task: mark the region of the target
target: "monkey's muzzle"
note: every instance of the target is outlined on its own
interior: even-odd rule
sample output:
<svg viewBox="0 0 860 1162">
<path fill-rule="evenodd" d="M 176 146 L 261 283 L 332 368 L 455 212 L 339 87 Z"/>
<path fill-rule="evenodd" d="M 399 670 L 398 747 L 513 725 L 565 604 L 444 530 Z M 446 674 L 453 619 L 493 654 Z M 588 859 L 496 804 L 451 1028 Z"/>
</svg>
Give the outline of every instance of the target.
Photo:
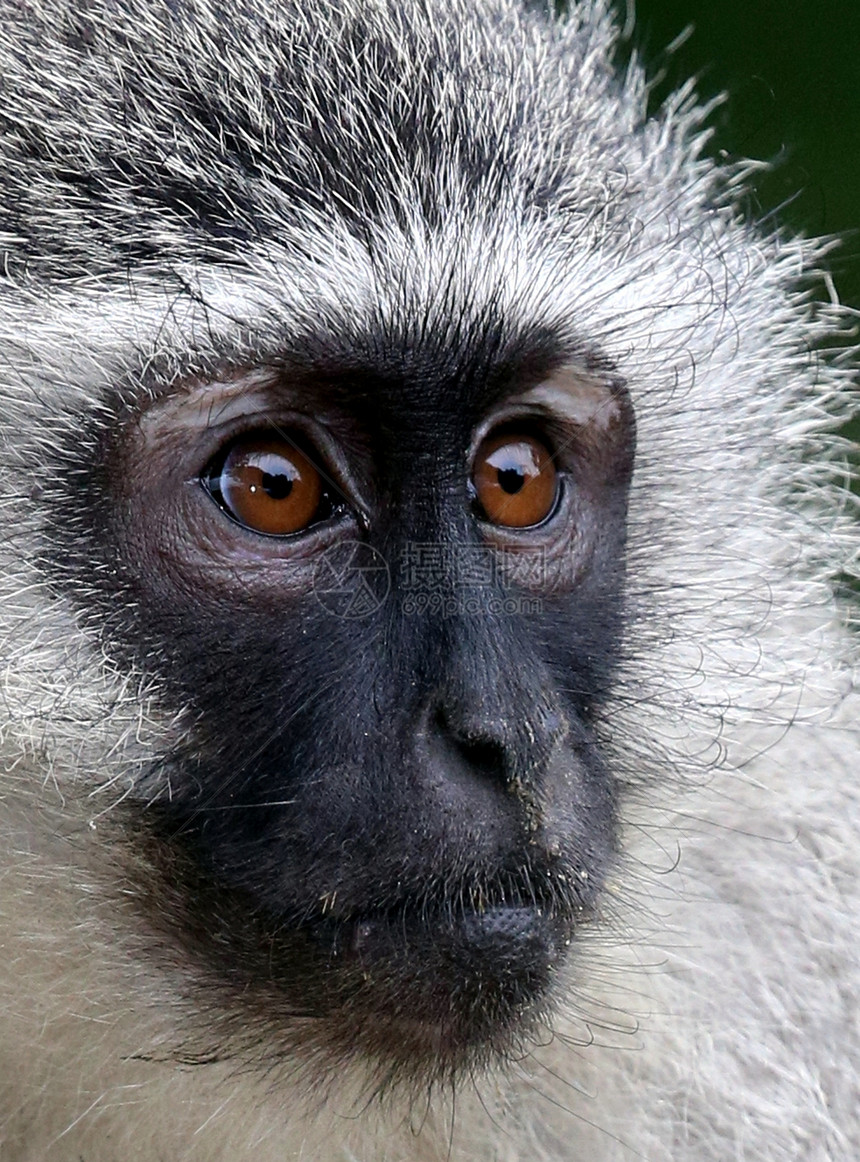
<svg viewBox="0 0 860 1162">
<path fill-rule="evenodd" d="M 376 1056 L 407 1058 L 411 1066 L 425 1056 L 455 1068 L 465 1059 L 508 1053 L 546 1009 L 553 977 L 563 961 L 573 930 L 573 920 L 534 904 L 496 905 L 481 910 L 448 908 L 403 910 L 317 926 L 313 937 L 327 950 L 335 1010 L 364 1015 L 358 1039 Z"/>
</svg>

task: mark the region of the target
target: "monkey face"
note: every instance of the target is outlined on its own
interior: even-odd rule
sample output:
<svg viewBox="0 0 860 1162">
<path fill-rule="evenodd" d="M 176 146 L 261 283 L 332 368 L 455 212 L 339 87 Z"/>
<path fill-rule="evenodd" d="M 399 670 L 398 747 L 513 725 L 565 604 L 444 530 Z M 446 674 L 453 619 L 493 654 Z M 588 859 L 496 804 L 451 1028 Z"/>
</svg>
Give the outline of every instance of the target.
<svg viewBox="0 0 860 1162">
<path fill-rule="evenodd" d="M 330 1044 L 406 1069 L 448 1070 L 511 1048 L 546 1008 L 552 980 L 579 925 L 587 921 L 613 852 L 614 791 L 594 737 L 593 719 L 611 674 L 620 631 L 626 497 L 632 461 L 633 420 L 621 383 L 528 335 L 501 343 L 475 327 L 454 352 L 404 334 L 378 333 L 312 361 L 313 339 L 255 369 L 180 381 L 144 400 L 125 398 L 87 442 L 74 471 L 88 498 L 86 521 L 63 551 L 100 579 L 99 632 L 120 663 L 159 676 L 162 706 L 182 723 L 133 797 L 128 825 L 177 908 L 149 896 L 156 912 L 183 916 L 173 935 L 236 991 L 273 987 L 286 1014 L 312 1020 Z"/>
</svg>

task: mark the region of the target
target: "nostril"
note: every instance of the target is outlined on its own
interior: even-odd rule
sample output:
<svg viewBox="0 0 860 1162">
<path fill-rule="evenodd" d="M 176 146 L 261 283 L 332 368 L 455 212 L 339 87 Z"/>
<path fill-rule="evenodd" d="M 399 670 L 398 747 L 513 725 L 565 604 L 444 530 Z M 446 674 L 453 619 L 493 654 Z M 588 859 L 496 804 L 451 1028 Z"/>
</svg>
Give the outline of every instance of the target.
<svg viewBox="0 0 860 1162">
<path fill-rule="evenodd" d="M 507 766 L 504 749 L 499 745 L 490 741 L 476 740 L 455 740 L 463 756 L 472 767 L 491 777 L 505 776 Z"/>
<path fill-rule="evenodd" d="M 507 781 L 509 764 L 507 753 L 503 744 L 485 736 L 478 735 L 472 736 L 452 725 L 443 707 L 438 707 L 433 715 L 431 723 L 431 732 L 444 742 L 446 746 L 455 750 L 461 759 L 473 772 L 496 781 Z"/>
</svg>

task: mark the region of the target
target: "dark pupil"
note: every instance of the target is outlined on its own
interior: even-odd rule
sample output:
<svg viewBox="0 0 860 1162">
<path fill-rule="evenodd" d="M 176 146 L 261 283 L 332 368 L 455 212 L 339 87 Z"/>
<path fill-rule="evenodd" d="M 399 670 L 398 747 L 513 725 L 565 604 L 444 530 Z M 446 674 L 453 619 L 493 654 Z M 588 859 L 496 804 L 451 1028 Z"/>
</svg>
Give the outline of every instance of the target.
<svg viewBox="0 0 860 1162">
<path fill-rule="evenodd" d="M 286 498 L 290 495 L 294 481 L 288 476 L 281 473 L 275 474 L 263 472 L 261 484 L 263 489 L 270 498 L 274 500 L 282 500 Z"/>
<path fill-rule="evenodd" d="M 514 494 L 521 490 L 525 482 L 525 475 L 520 468 L 514 467 L 498 469 L 498 483 L 502 490 L 509 494 Z"/>
</svg>

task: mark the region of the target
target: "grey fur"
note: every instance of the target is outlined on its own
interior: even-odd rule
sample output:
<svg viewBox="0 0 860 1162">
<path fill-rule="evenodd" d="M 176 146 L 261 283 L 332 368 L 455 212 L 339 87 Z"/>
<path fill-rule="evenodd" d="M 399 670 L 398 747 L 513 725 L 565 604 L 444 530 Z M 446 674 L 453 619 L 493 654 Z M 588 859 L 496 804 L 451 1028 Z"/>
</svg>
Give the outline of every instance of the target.
<svg viewBox="0 0 860 1162">
<path fill-rule="evenodd" d="M 811 299 L 827 244 L 787 238 L 746 225 L 736 207 L 749 172 L 719 169 L 703 156 L 706 113 L 687 90 L 647 121 L 645 80 L 636 62 L 620 80 L 610 62 L 617 33 L 601 0 L 586 0 L 559 24 L 510 0 L 253 0 L 223 5 L 207 0 L 0 1 L 0 123 L 2 127 L 0 346 L 2 462 L 2 799 L 0 1155 L 11 1162 L 185 1159 L 538 1160 L 844 1160 L 860 1156 L 857 644 L 831 591 L 834 577 L 857 572 L 857 532 L 836 426 L 857 405 L 854 353 L 821 349 L 852 332 L 848 313 Z M 123 391 L 206 373 L 225 360 L 242 367 L 315 319 L 348 336 L 366 319 L 416 316 L 446 334 L 490 301 L 609 360 L 629 384 L 637 413 L 639 449 L 630 513 L 630 625 L 624 666 L 600 730 L 625 784 L 625 857 L 605 895 L 601 922 L 575 952 L 554 1033 L 499 1077 L 465 1079 L 459 1094 L 365 1109 L 360 1071 L 344 1068 L 338 1085 L 308 1093 L 301 1064 L 271 1066 L 281 1032 L 257 1020 L 254 1045 L 194 1067 L 176 1062 L 194 968 L 159 948 L 115 890 L 132 873 L 112 822 L 124 797 L 139 795 L 147 761 L 184 723 L 164 720 L 153 676 L 104 656 L 95 622 L 40 567 L 57 536 L 43 488 L 84 419 Z"/>
</svg>

